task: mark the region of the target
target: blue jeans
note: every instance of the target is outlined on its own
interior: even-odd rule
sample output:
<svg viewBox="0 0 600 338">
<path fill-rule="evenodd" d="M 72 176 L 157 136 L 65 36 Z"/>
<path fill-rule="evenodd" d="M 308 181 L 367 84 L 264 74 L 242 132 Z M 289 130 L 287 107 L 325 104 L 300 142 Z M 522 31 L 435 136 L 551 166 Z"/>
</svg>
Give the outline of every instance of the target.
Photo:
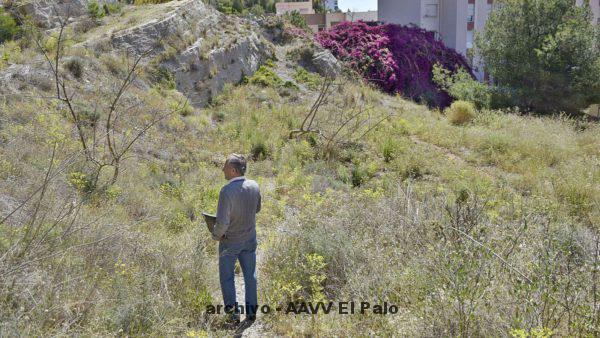
<svg viewBox="0 0 600 338">
<path fill-rule="evenodd" d="M 235 309 L 235 313 L 239 313 L 239 309 L 236 302 L 236 295 L 234 277 L 234 269 L 236 260 L 239 260 L 241 268 L 243 273 L 245 285 L 245 313 L 248 315 L 255 315 L 258 304 L 257 301 L 257 285 L 256 262 L 256 257 L 257 239 L 254 237 L 246 242 L 236 243 L 219 243 L 219 275 L 224 304 L 226 309 Z"/>
</svg>

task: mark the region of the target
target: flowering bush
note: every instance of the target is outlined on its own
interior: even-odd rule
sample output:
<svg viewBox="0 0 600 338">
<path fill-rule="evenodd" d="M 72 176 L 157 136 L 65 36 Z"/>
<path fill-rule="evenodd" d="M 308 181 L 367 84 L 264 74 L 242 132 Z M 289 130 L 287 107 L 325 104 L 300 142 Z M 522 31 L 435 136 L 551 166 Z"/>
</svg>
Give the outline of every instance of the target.
<svg viewBox="0 0 600 338">
<path fill-rule="evenodd" d="M 414 100 L 423 101 L 431 105 L 442 107 L 448 106 L 451 101 L 451 97 L 434 83 L 432 77 L 432 69 L 436 63 L 453 72 L 463 68 L 469 75 L 473 76 L 472 71 L 465 58 L 454 50 L 445 46 L 441 41 L 436 40 L 433 33 L 417 27 L 392 24 L 370 25 L 358 20 L 358 22 L 344 22 L 318 34 L 316 39 L 321 45 L 330 50 L 338 58 L 347 62 L 349 66 L 359 72 L 368 80 L 376 84 L 383 90 L 390 93 L 399 93 Z"/>
</svg>

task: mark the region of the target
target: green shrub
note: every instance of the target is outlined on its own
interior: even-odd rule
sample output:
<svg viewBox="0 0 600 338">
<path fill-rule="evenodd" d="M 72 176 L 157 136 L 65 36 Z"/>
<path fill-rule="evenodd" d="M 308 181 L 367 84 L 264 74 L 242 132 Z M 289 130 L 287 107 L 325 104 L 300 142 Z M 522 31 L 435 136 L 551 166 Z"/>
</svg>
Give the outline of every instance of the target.
<svg viewBox="0 0 600 338">
<path fill-rule="evenodd" d="M 180 232 L 192 223 L 191 222 L 189 217 L 182 209 L 177 211 L 173 211 L 168 213 L 164 215 L 162 219 L 163 223 L 168 230 L 174 233 Z"/>
<path fill-rule="evenodd" d="M 86 174 L 82 172 L 73 172 L 68 175 L 67 183 L 81 193 L 90 193 L 94 191 L 95 187 L 94 183 L 90 177 Z"/>
<path fill-rule="evenodd" d="M 283 163 L 293 168 L 298 167 L 304 165 L 310 161 L 315 158 L 315 154 L 314 150 L 309 141 L 305 140 L 299 141 L 292 141 L 287 143 L 282 150 L 282 155 L 281 159 Z"/>
<path fill-rule="evenodd" d="M 185 102 L 183 106 L 180 110 L 180 115 L 185 116 L 189 116 L 193 114 L 194 113 L 194 109 L 192 105 L 189 104 L 189 102 Z"/>
<path fill-rule="evenodd" d="M 83 61 L 81 58 L 75 57 L 66 62 L 65 66 L 74 77 L 78 79 L 81 79 L 84 70 Z"/>
<path fill-rule="evenodd" d="M 115 2 L 117 3 L 104 3 L 103 5 L 103 9 L 106 15 L 111 15 L 120 13 L 122 9 L 122 4 L 119 2 Z"/>
<path fill-rule="evenodd" d="M 308 71 L 305 68 L 298 66 L 293 76 L 297 82 L 305 84 L 308 88 L 313 90 L 317 90 L 322 81 L 322 79 L 320 75 L 316 73 L 312 73 Z"/>
<path fill-rule="evenodd" d="M 465 70 L 461 69 L 454 73 L 444 68 L 440 65 L 436 64 L 433 69 L 433 81 L 443 90 L 447 92 L 454 99 L 472 102 L 478 109 L 489 108 L 491 104 L 492 96 L 492 89 L 485 84 L 473 79 Z"/>
<path fill-rule="evenodd" d="M 257 138 L 252 141 L 251 150 L 251 155 L 253 160 L 258 161 L 263 160 L 269 157 L 270 155 L 270 150 L 267 144 L 264 140 L 260 138 Z"/>
<path fill-rule="evenodd" d="M 97 0 L 93 0 L 89 2 L 88 1 L 87 9 L 88 15 L 90 18 L 97 19 L 101 19 L 105 16 L 105 12 L 104 10 L 99 4 Z"/>
<path fill-rule="evenodd" d="M 170 72 L 170 71 L 163 67 L 158 66 L 150 70 L 150 77 L 153 82 L 164 88 L 172 90 L 176 88 L 175 78 L 174 74 Z"/>
<path fill-rule="evenodd" d="M 450 107 L 446 109 L 446 114 L 448 118 L 449 122 L 455 125 L 459 125 L 464 124 L 472 120 L 475 116 L 475 109 L 474 105 L 470 102 L 464 101 L 455 101 Z"/>
<path fill-rule="evenodd" d="M 385 162 L 387 163 L 392 161 L 396 155 L 396 153 L 398 149 L 398 145 L 396 141 L 392 139 L 388 138 L 382 143 L 381 148 L 382 154 Z"/>
<path fill-rule="evenodd" d="M 12 16 L 8 13 L 6 13 L 4 9 L 0 6 L 0 43 L 2 43 L 13 38 L 17 35 L 19 31 L 19 27 L 18 27 L 16 22 Z"/>
<path fill-rule="evenodd" d="M 248 83 L 253 84 L 260 85 L 266 87 L 279 87 L 285 84 L 283 80 L 271 69 L 265 66 L 261 66 L 255 73 L 254 75 L 246 80 Z"/>
<path fill-rule="evenodd" d="M 283 85 L 283 87 L 289 89 L 293 89 L 298 90 L 299 88 L 294 82 L 290 81 L 286 81 Z"/>
<path fill-rule="evenodd" d="M 293 11 L 286 14 L 285 15 L 285 19 L 289 21 L 293 26 L 307 30 L 309 29 L 309 28 L 305 19 L 298 11 Z"/>
<path fill-rule="evenodd" d="M 366 182 L 368 178 L 368 174 L 367 170 L 359 165 L 354 165 L 351 172 L 351 178 L 352 184 L 354 187 L 358 187 L 362 185 Z"/>
<path fill-rule="evenodd" d="M 260 4 L 256 4 L 250 8 L 249 11 L 252 14 L 256 16 L 262 16 L 265 14 L 265 10 Z"/>
</svg>

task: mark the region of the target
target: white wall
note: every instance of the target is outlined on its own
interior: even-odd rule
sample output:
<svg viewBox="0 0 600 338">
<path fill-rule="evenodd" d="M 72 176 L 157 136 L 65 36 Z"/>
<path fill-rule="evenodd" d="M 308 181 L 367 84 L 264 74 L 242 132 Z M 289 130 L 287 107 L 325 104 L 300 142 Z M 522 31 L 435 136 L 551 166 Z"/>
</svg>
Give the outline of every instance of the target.
<svg viewBox="0 0 600 338">
<path fill-rule="evenodd" d="M 368 11 L 364 12 L 347 12 L 346 15 L 346 19 L 349 21 L 353 21 L 353 22 L 361 20 L 367 22 L 374 21 L 378 21 L 378 11 Z"/>
<path fill-rule="evenodd" d="M 467 23 L 467 0 L 440 0 L 440 34 L 443 41 L 447 46 L 453 48 L 461 54 L 466 55 Z"/>
<path fill-rule="evenodd" d="M 410 23 L 420 26 L 421 24 L 421 0 L 378 0 L 378 13 L 379 21 L 406 25 Z"/>
<path fill-rule="evenodd" d="M 421 0 L 421 27 L 427 30 L 432 31 L 439 32 L 440 28 L 439 24 L 440 20 L 439 0 Z"/>
<path fill-rule="evenodd" d="M 590 0 L 590 4 L 593 14 L 594 12 L 594 17 L 593 22 L 597 24 L 600 24 L 600 1 L 598 0 Z"/>
</svg>

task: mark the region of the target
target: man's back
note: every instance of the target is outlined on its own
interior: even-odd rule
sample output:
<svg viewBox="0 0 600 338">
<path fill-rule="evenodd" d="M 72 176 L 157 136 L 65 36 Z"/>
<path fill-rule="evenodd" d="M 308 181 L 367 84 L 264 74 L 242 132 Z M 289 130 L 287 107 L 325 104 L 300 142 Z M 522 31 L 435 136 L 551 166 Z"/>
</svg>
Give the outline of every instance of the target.
<svg viewBox="0 0 600 338">
<path fill-rule="evenodd" d="M 241 177 L 231 181 L 221 189 L 219 197 L 219 203 L 217 213 L 217 223 L 215 229 L 215 236 L 220 237 L 224 232 L 225 238 L 221 240 L 224 243 L 230 243 L 243 242 L 250 239 L 256 235 L 256 213 L 260 211 L 261 205 L 261 200 L 260 191 L 258 185 L 255 181 Z"/>
</svg>

